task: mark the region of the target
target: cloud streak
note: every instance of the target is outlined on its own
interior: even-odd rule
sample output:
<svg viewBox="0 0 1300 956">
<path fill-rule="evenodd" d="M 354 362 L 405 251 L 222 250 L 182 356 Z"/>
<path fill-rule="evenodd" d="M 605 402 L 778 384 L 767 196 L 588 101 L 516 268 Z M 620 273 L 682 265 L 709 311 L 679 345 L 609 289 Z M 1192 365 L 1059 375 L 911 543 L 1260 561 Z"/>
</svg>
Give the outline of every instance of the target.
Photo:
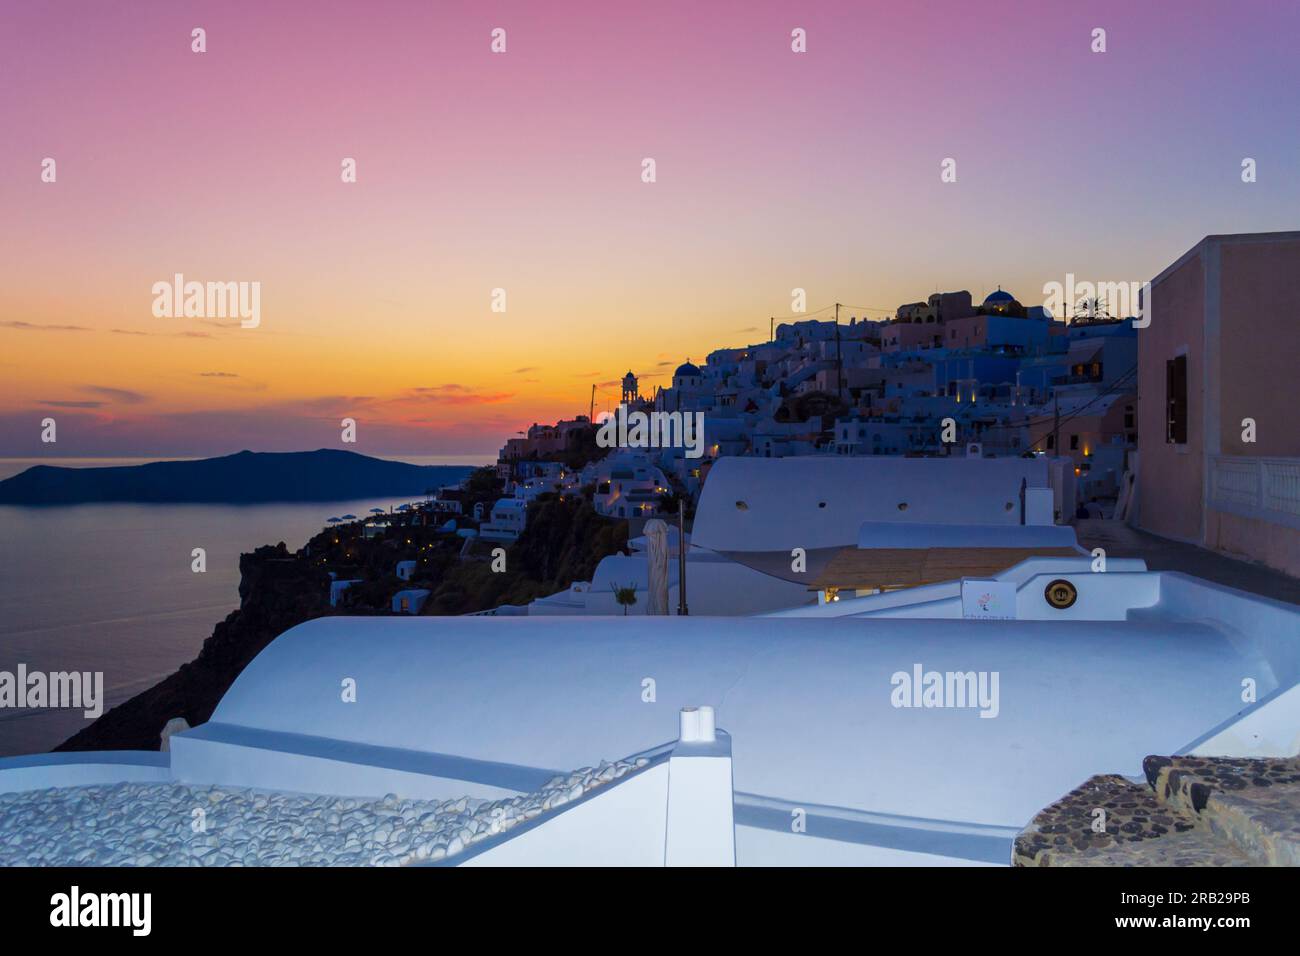
<svg viewBox="0 0 1300 956">
<path fill-rule="evenodd" d="M 89 332 L 94 330 L 88 327 L 66 324 L 45 324 L 33 323 L 21 320 L 0 321 L 0 327 L 26 331 L 50 331 L 73 332 Z"/>
</svg>

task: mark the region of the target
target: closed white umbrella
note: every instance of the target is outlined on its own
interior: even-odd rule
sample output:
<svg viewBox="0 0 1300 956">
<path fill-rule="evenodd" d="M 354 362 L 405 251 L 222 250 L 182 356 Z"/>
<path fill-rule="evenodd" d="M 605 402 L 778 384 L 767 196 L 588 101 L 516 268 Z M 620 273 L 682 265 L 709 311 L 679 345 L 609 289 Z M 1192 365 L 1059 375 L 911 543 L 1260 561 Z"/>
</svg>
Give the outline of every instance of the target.
<svg viewBox="0 0 1300 956">
<path fill-rule="evenodd" d="M 669 556 L 668 525 L 660 519 L 651 519 L 643 526 L 648 545 L 648 600 L 646 613 L 652 615 L 668 615 L 668 560 Z"/>
</svg>

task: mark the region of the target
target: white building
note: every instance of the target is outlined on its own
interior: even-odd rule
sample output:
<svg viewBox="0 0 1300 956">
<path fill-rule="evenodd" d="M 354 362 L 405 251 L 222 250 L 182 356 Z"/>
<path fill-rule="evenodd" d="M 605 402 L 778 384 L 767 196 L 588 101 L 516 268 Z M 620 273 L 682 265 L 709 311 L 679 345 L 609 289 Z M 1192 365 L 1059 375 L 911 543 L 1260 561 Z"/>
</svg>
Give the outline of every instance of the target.
<svg viewBox="0 0 1300 956">
<path fill-rule="evenodd" d="M 493 505 L 490 522 L 482 525 L 479 530 L 479 536 L 485 539 L 511 541 L 516 540 L 525 528 L 527 519 L 527 501 L 517 498 L 501 498 Z"/>
<path fill-rule="evenodd" d="M 345 591 L 349 589 L 353 584 L 361 583 L 361 579 L 353 579 L 341 580 L 331 579 L 329 597 L 329 602 L 331 607 L 337 607 Z"/>
<path fill-rule="evenodd" d="M 594 484 L 593 506 L 599 515 L 617 518 L 649 518 L 658 514 L 660 497 L 671 491 L 670 483 L 660 468 L 652 463 L 644 452 L 620 449 L 593 463 L 584 470 L 584 479 Z"/>
<path fill-rule="evenodd" d="M 1061 501 L 1073 502 L 1069 483 L 1042 458 L 920 458 L 819 456 L 769 460 L 754 458 L 721 458 L 713 465 L 703 490 L 692 535 L 692 543 L 719 552 L 773 552 L 855 545 L 860 527 L 868 521 L 948 525 L 1016 525 L 1024 523 L 1021 490 L 1050 488 L 1058 511 Z"/>
<path fill-rule="evenodd" d="M 869 591 L 917 586 L 969 574 L 997 573 L 1037 553 L 1056 557 L 1082 554 L 1071 528 L 1054 526 L 1056 484 L 1068 483 L 1066 473 L 1047 459 L 956 459 L 840 458 L 824 456 L 786 459 L 719 458 L 704 485 L 686 555 L 685 570 L 688 611 L 693 615 L 750 615 Z M 633 587 L 638 597 L 627 614 L 644 615 L 648 606 L 649 567 L 642 539 L 633 539 L 631 555 L 610 555 L 600 561 L 591 582 L 581 593 L 554 595 L 529 605 L 540 614 L 623 614 L 613 589 Z M 668 612 L 679 608 L 676 530 L 672 528 Z"/>
<path fill-rule="evenodd" d="M 392 599 L 392 612 L 396 613 L 418 615 L 431 592 L 426 589 L 408 589 L 397 592 Z"/>
</svg>

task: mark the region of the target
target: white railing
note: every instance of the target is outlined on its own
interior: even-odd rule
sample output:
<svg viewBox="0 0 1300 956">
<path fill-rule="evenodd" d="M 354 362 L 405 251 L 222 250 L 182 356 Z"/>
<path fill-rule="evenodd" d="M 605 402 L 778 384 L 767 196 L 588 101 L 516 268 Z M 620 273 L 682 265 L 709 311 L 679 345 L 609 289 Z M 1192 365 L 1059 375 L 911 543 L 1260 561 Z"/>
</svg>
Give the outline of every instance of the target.
<svg viewBox="0 0 1300 956">
<path fill-rule="evenodd" d="M 1210 504 L 1217 509 L 1290 524 L 1300 524 L 1300 458 L 1261 458 L 1226 456 L 1213 456 L 1210 465 Z"/>
</svg>

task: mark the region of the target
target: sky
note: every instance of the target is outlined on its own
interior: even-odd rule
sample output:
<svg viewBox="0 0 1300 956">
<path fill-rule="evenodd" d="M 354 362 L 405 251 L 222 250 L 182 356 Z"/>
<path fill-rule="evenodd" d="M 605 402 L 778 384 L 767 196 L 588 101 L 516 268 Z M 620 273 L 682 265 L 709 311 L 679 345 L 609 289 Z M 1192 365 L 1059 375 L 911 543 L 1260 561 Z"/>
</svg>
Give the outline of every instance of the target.
<svg viewBox="0 0 1300 956">
<path fill-rule="evenodd" d="M 2 0 L 0 33 L 0 456 L 176 456 L 339 447 L 343 417 L 357 421 L 355 451 L 387 455 L 490 454 L 527 425 L 585 413 L 595 383 L 598 410 L 617 403 L 617 379 L 632 369 L 649 392 L 686 359 L 767 339 L 770 318 L 791 320 L 791 289 L 805 289 L 810 313 L 841 301 L 843 316 L 879 318 L 934 291 L 969 289 L 978 301 L 999 285 L 1035 305 L 1046 282 L 1148 280 L 1207 234 L 1295 229 L 1300 202 L 1300 128 L 1295 112 L 1300 3 L 817 2 L 462 2 L 117 2 Z M 191 281 L 260 283 L 258 327 L 214 317 L 155 317 L 153 286 L 179 273 Z M 44 418 L 57 420 L 57 443 L 40 442 Z M 1257 161 L 1257 182 L 1242 183 L 1243 158 Z M 941 162 L 956 160 L 956 182 L 941 182 Z M 506 52 L 491 52 L 493 29 L 505 29 Z M 193 28 L 206 31 L 206 52 L 191 51 Z M 791 51 L 794 29 L 806 30 L 806 53 Z M 356 182 L 342 182 L 343 159 L 356 160 Z M 1094 28 L 1106 30 L 1106 52 L 1092 52 Z M 492 311 L 493 289 L 505 289 L 506 311 Z M 44 159 L 55 159 L 55 182 L 42 181 Z M 644 159 L 655 160 L 655 182 L 642 181 Z"/>
</svg>

